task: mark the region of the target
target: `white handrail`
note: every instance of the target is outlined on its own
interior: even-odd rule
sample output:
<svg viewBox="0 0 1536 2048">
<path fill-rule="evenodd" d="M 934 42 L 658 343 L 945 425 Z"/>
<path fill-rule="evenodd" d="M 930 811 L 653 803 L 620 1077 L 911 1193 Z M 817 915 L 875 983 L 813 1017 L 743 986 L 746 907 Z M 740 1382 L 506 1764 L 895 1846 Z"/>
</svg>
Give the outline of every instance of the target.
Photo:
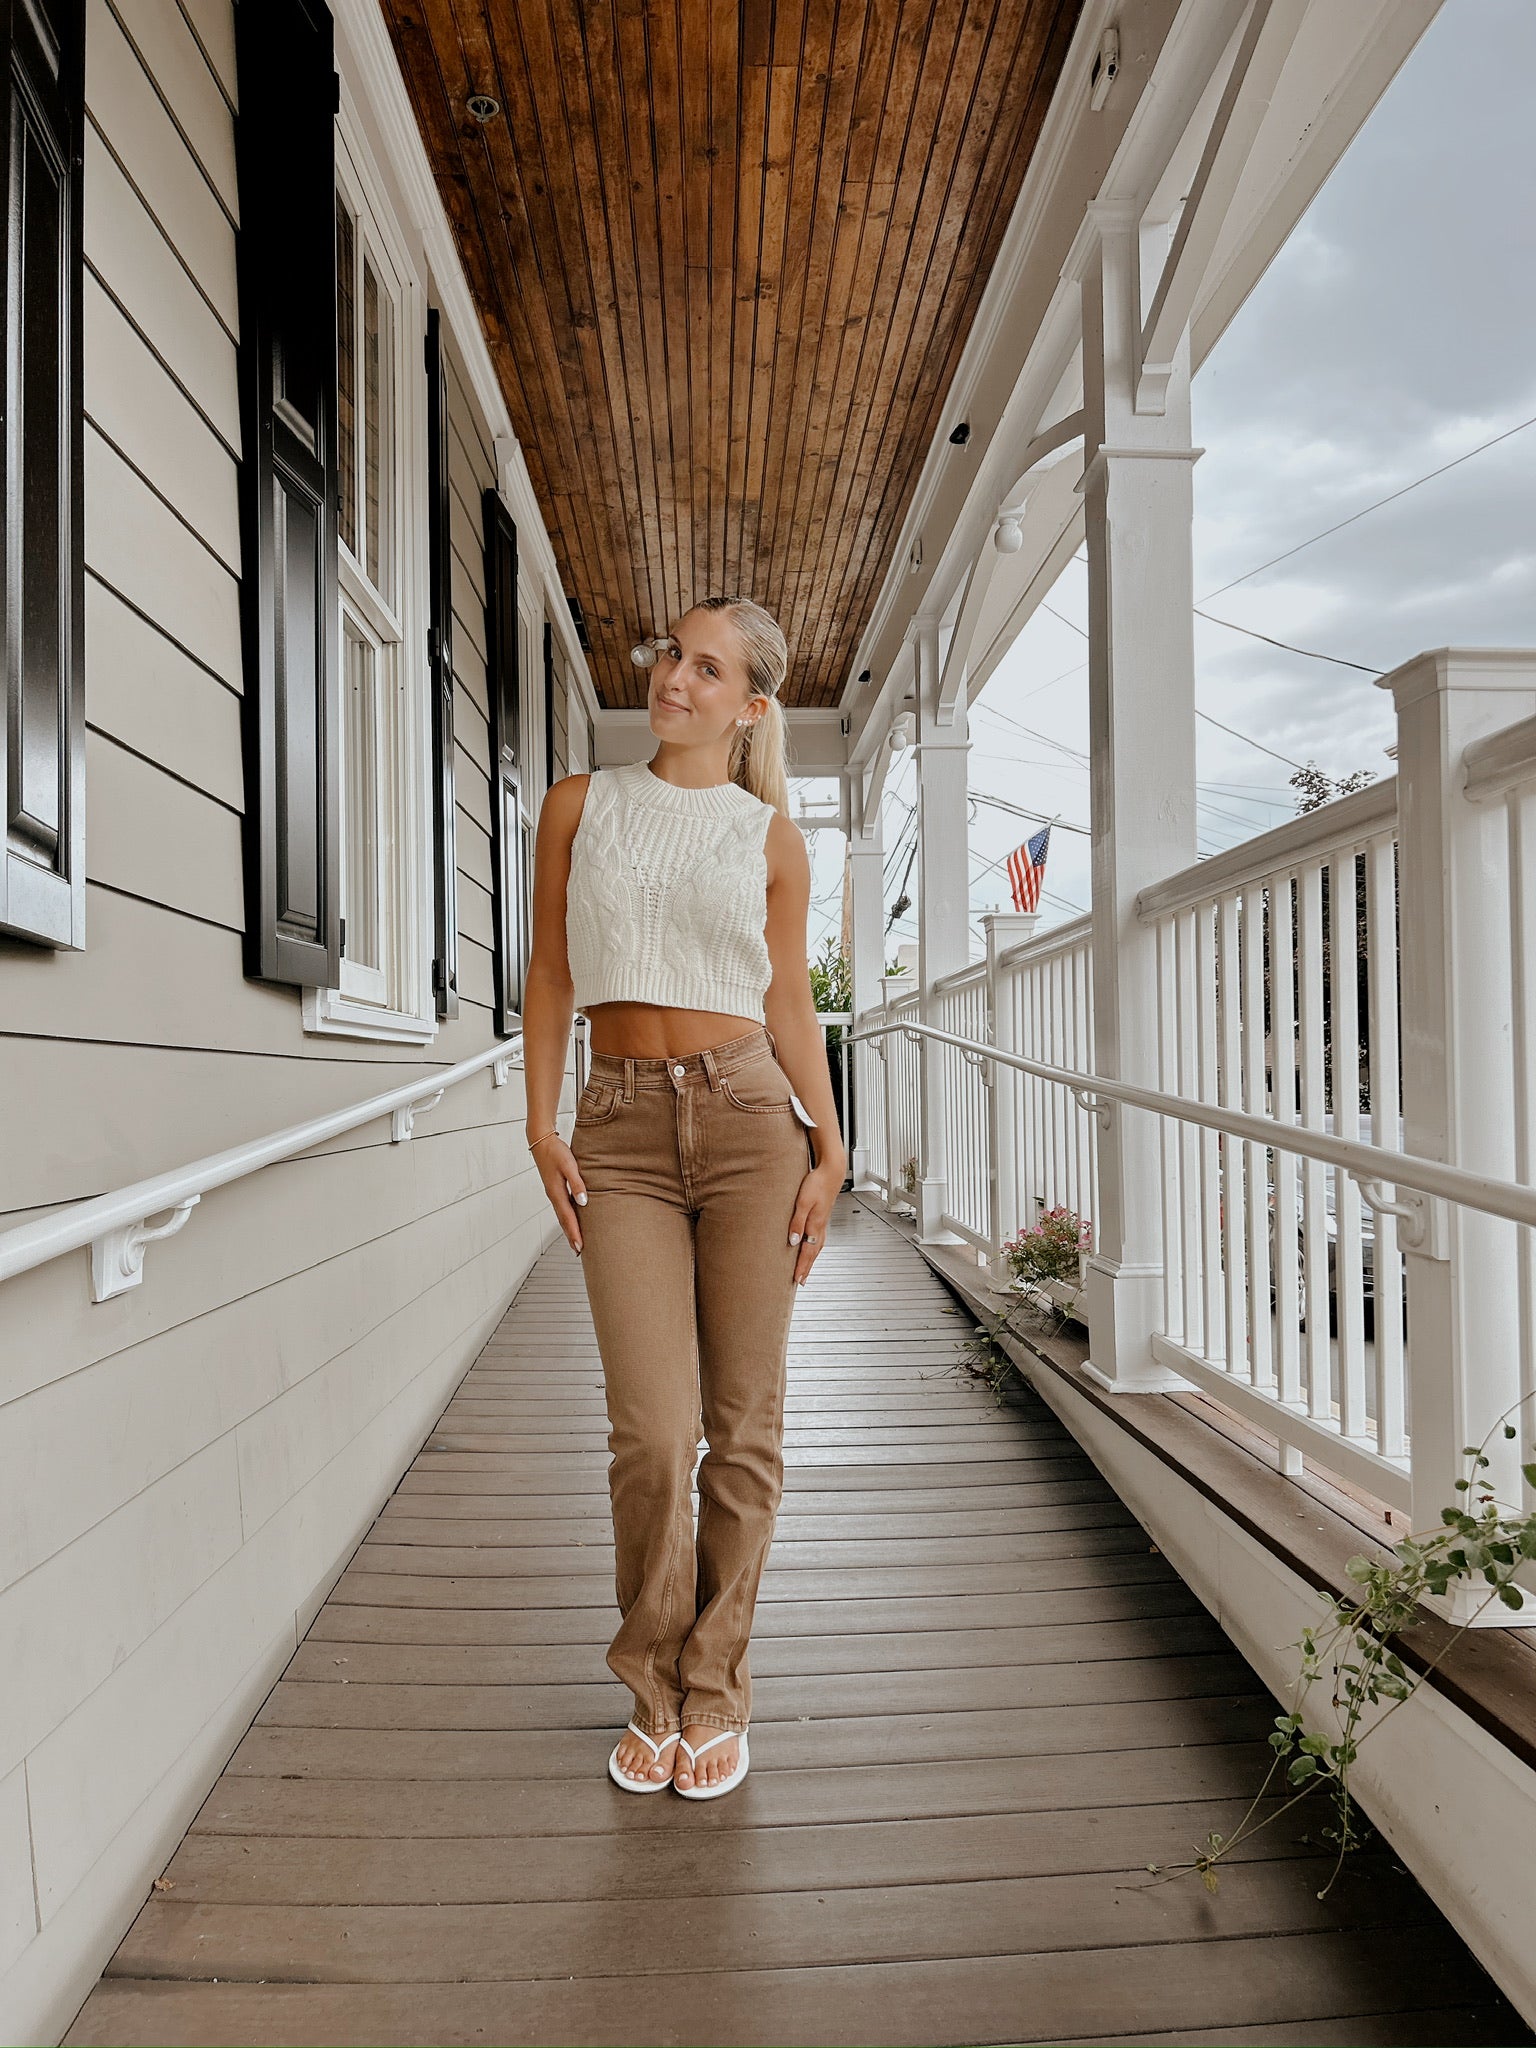
<svg viewBox="0 0 1536 2048">
<path fill-rule="evenodd" d="M 959 988 L 973 986 L 986 979 L 987 964 L 984 958 L 969 962 L 964 966 L 936 979 L 931 986 L 931 994 L 938 995 L 947 993 Z"/>
<path fill-rule="evenodd" d="M 110 1193 L 80 1201 L 0 1235 L 0 1283 L 89 1244 L 92 1249 L 93 1299 L 100 1301 L 140 1282 L 144 1245 L 177 1229 L 203 1194 L 383 1117 L 409 1111 L 488 1067 L 495 1067 L 494 1085 L 505 1085 L 513 1068 L 522 1066 L 522 1031 L 464 1061 L 358 1103 L 140 1181 Z M 179 1211 L 179 1222 L 154 1231 L 148 1229 L 148 1219 L 165 1211 Z M 409 1116 L 393 1124 L 392 1143 L 410 1139 Z"/>
<path fill-rule="evenodd" d="M 1536 778 L 1536 716 L 1519 722 L 1469 746 L 1464 755 L 1465 793 L 1472 801 L 1487 801 Z"/>
<path fill-rule="evenodd" d="M 1440 1162 L 1383 1148 L 1272 1118 L 1088 1073 L 1062 1069 L 925 1024 L 905 1020 L 868 1027 L 848 1034 L 848 1042 L 898 1031 L 912 1037 L 924 1034 L 1072 1090 L 1085 1108 L 1101 1113 L 1105 1102 L 1117 1102 L 1268 1145 L 1341 1168 L 1362 1184 L 1369 1205 L 1402 1214 L 1373 1192 L 1386 1183 L 1536 1228 L 1536 1190 Z M 1428 1234 L 1433 1220 L 1417 1210 L 1408 1227 L 1399 1229 L 1399 1243 L 1418 1248 L 1410 1225 L 1417 1220 Z"/>
<path fill-rule="evenodd" d="M 1042 962 L 1078 945 L 1091 936 L 1092 913 L 1084 913 L 1052 928 L 1045 933 L 1022 940 L 1000 950 L 996 957 L 997 969 L 1005 974 Z"/>
<path fill-rule="evenodd" d="M 1395 823 L 1398 804 L 1397 777 L 1393 775 L 1329 802 L 1199 862 L 1139 892 L 1136 913 L 1144 924 L 1227 893 L 1309 860 L 1357 848 Z"/>
</svg>

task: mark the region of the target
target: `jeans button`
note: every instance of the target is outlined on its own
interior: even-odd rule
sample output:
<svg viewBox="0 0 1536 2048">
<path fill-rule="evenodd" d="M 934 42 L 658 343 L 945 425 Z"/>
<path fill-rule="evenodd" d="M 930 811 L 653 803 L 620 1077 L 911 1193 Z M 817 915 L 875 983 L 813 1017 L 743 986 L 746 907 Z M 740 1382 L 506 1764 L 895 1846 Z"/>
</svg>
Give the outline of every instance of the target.
<svg viewBox="0 0 1536 2048">
<path fill-rule="evenodd" d="M 675 1064 L 672 1071 L 675 1077 L 679 1078 L 683 1078 L 685 1074 L 685 1067 L 680 1064 Z"/>
</svg>

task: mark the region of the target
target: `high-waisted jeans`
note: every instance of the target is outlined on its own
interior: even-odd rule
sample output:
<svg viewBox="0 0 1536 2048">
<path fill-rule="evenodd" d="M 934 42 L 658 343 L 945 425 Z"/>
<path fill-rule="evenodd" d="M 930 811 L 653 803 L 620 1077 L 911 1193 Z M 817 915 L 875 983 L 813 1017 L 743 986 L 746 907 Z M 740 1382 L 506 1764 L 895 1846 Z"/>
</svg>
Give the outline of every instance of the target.
<svg viewBox="0 0 1536 2048">
<path fill-rule="evenodd" d="M 635 1723 L 655 1738 L 695 1722 L 740 1732 L 750 1719 L 749 1641 L 755 1602 L 782 1491 L 785 1368 L 797 1249 L 787 1242 L 799 1186 L 815 1158 L 768 1031 L 760 1025 L 699 1052 L 669 1060 L 594 1053 L 569 1142 L 589 1195 L 580 1215 L 583 1271 L 605 1376 L 619 1627 L 606 1661 L 635 1696 Z M 695 1537 L 690 1487 L 702 1431 L 709 1447 L 698 1468 L 699 1515 Z"/>
</svg>

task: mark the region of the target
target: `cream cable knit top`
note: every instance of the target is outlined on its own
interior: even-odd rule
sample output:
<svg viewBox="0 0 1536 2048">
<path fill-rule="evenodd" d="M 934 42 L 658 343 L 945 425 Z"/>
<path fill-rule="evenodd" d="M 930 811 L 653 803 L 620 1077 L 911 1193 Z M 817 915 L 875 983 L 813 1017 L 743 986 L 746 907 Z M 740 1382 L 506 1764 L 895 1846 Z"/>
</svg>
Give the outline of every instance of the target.
<svg viewBox="0 0 1536 2048">
<path fill-rule="evenodd" d="M 693 789 L 672 786 L 642 762 L 592 771 L 572 847 L 567 892 L 566 937 L 576 1008 L 623 1000 L 742 1015 L 764 1023 L 764 996 L 772 975 L 766 936 L 766 835 L 773 808 L 736 783 Z"/>
</svg>

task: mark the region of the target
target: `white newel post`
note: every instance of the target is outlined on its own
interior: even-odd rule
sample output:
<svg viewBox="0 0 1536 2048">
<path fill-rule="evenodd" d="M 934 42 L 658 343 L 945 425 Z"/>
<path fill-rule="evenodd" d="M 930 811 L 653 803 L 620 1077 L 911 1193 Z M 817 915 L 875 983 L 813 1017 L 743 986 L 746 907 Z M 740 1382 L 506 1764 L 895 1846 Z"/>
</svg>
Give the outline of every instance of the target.
<svg viewBox="0 0 1536 2048">
<path fill-rule="evenodd" d="M 994 1249 L 989 1264 L 992 1283 L 1006 1287 L 1010 1276 L 999 1246 L 1021 1226 L 1018 1095 L 1019 1071 L 1000 1062 L 992 1068 L 992 1084 L 987 1093 L 988 1127 L 989 1236 Z M 986 1033 L 988 1042 L 1001 1050 L 1017 1052 L 1014 1003 L 1001 994 L 999 955 L 1032 937 L 1039 918 L 1037 912 L 991 911 L 981 914 L 986 944 Z"/>
<path fill-rule="evenodd" d="M 878 802 L 867 819 L 863 814 L 862 775 L 853 774 L 849 792 L 851 928 L 851 1008 L 855 1026 L 861 1014 L 881 1005 L 885 962 L 883 833 Z M 883 1112 L 885 1062 L 880 1057 L 881 1041 L 865 1041 L 845 1049 L 855 1060 L 853 1099 L 854 1141 L 849 1147 L 853 1187 L 862 1190 L 871 1186 L 871 1136 L 875 1117 Z"/>
<path fill-rule="evenodd" d="M 1404 1150 L 1507 1180 L 1517 1179 L 1511 1066 L 1512 997 L 1506 821 L 1502 804 L 1470 802 L 1464 792 L 1463 757 L 1470 744 L 1536 713 L 1536 654 L 1442 649 L 1420 655 L 1380 680 L 1393 693 L 1398 719 L 1399 865 Z M 1478 1444 L 1520 1394 L 1515 1225 L 1456 1206 L 1430 1205 L 1422 1235 L 1413 1221 L 1398 1224 L 1407 1274 L 1412 1511 L 1415 1527 L 1437 1525 L 1442 1507 L 1460 1502 L 1454 1481 L 1468 1475 L 1464 1446 Z M 1508 1502 L 1520 1501 L 1518 1447 L 1499 1436 L 1489 1448 L 1494 1489 Z M 1475 1588 L 1461 1588 L 1457 1620 L 1483 1605 Z M 1496 1604 L 1483 1621 L 1507 1626 L 1512 1613 Z"/>
<path fill-rule="evenodd" d="M 939 1024 L 933 983 L 969 963 L 969 884 L 967 777 L 967 702 L 962 692 L 951 722 L 940 723 L 937 713 L 940 671 L 937 621 L 919 620 L 916 627 L 917 777 L 920 888 L 918 897 L 920 1018 L 927 1024 Z M 940 1219 L 948 1205 L 948 1144 L 942 1083 L 944 1061 L 956 1055 L 937 1041 L 924 1037 L 920 1044 L 920 1176 L 918 1188 L 918 1236 L 923 1242 L 963 1243 Z"/>
<path fill-rule="evenodd" d="M 891 1209 L 906 1193 L 900 1179 L 902 1162 L 898 1161 L 895 1139 L 898 1083 L 896 1053 L 899 1036 L 888 1031 L 880 1037 L 884 1127 L 886 1204 Z M 888 1022 L 893 1003 L 912 989 L 914 978 L 904 962 L 899 972 L 883 976 L 880 995 L 883 1021 Z"/>
<path fill-rule="evenodd" d="M 1188 335 L 1179 344 L 1159 413 L 1136 412 L 1141 317 L 1136 206 L 1118 201 L 1092 203 L 1067 268 L 1082 285 L 1085 440 L 1084 491 L 1089 584 L 1093 1010 L 1097 1069 L 1106 1076 L 1158 1087 L 1156 936 L 1137 918 L 1137 893 L 1196 860 L 1194 672 L 1192 616 L 1192 466 L 1199 452 L 1190 446 Z M 1115 1110 L 1099 1140 L 1099 1208 L 1084 1286 L 1094 1379 L 1116 1392 L 1161 1391 L 1184 1384 L 1152 1356 L 1150 1337 L 1160 1326 L 1162 1264 L 1160 1138 L 1156 1119 L 1135 1110 Z"/>
</svg>

